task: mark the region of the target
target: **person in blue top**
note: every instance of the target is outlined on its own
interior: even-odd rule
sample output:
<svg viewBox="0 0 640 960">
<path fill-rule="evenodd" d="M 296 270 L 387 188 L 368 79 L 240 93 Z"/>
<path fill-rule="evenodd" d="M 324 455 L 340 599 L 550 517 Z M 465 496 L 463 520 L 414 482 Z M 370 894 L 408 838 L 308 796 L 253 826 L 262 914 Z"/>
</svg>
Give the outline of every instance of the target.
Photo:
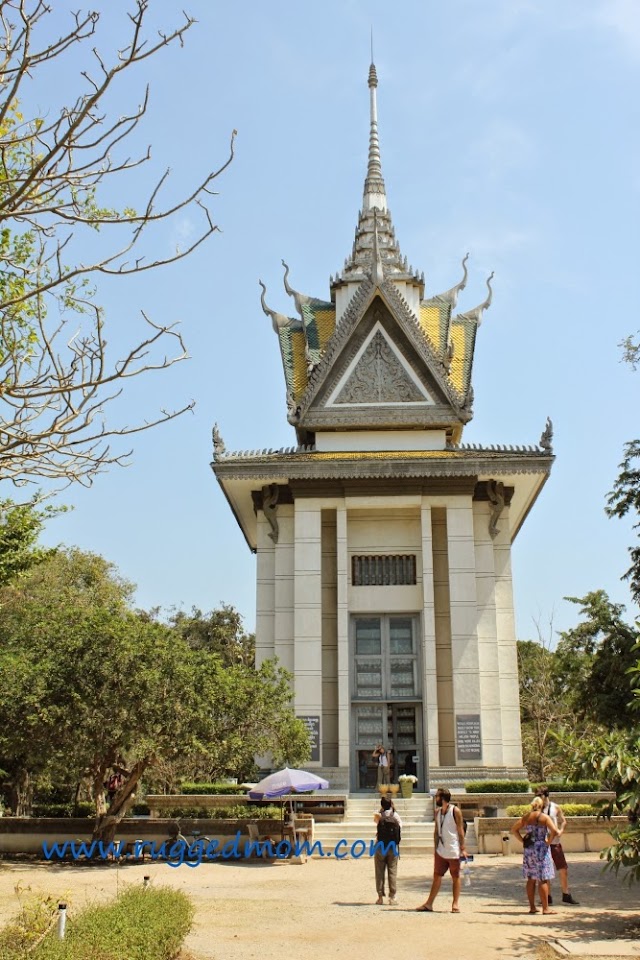
<svg viewBox="0 0 640 960">
<path fill-rule="evenodd" d="M 531 810 L 520 818 L 511 829 L 511 833 L 520 840 L 523 846 L 523 875 L 526 880 L 526 891 L 529 904 L 529 913 L 534 914 L 538 912 L 535 903 L 536 884 L 538 884 L 543 914 L 551 914 L 556 912 L 549 909 L 548 897 L 549 881 L 556 876 L 550 848 L 551 841 L 558 835 L 558 830 L 549 816 L 543 813 L 543 800 L 537 796 L 531 803 Z"/>
</svg>

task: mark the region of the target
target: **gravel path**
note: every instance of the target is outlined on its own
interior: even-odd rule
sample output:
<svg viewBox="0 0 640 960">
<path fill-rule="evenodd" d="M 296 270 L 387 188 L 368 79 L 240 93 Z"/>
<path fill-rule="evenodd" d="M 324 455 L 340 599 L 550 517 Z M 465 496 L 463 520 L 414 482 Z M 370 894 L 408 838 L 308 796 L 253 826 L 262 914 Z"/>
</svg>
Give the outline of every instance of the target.
<svg viewBox="0 0 640 960">
<path fill-rule="evenodd" d="M 639 891 L 602 872 L 602 865 L 594 854 L 578 854 L 569 860 L 572 891 L 582 904 L 578 907 L 558 907 L 556 916 L 528 915 L 519 857 L 476 856 L 471 888 L 463 888 L 460 915 L 451 914 L 450 880 L 446 877 L 433 914 L 416 913 L 414 908 L 426 899 L 432 866 L 431 858 L 402 857 L 399 868 L 398 907 L 377 907 L 371 860 L 312 860 L 303 865 L 292 862 L 219 862 L 175 869 L 159 862 L 139 866 L 0 863 L 0 924 L 17 911 L 16 885 L 69 901 L 71 909 L 108 899 L 125 885 L 142 883 L 143 874 L 150 874 L 153 884 L 168 884 L 188 892 L 196 906 L 196 922 L 185 946 L 197 957 L 236 960 L 281 960 L 285 949 L 300 960 L 324 960 L 341 957 L 387 960 L 398 953 L 421 958 L 440 956 L 450 960 L 533 957 L 538 943 L 560 937 L 565 940 L 613 939 L 627 935 L 632 921 L 640 919 Z"/>
</svg>

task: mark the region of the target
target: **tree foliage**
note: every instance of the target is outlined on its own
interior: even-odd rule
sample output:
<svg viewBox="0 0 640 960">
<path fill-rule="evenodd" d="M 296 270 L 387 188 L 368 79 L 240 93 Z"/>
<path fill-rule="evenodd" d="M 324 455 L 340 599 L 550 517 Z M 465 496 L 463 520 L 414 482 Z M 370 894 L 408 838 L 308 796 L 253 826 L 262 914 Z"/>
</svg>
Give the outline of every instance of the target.
<svg viewBox="0 0 640 960">
<path fill-rule="evenodd" d="M 580 606 L 581 621 L 574 627 L 561 633 L 555 657 L 558 680 L 562 685 L 565 699 L 578 718 L 599 724 L 608 729 L 630 726 L 635 721 L 632 706 L 632 684 L 629 671 L 634 667 L 637 657 L 635 646 L 640 638 L 638 631 L 623 621 L 624 605 L 612 603 L 604 590 L 592 591 L 583 598 L 567 597 L 569 601 Z"/>
<path fill-rule="evenodd" d="M 290 706 L 290 676 L 269 661 L 256 670 L 243 664 L 225 665 L 218 653 L 193 647 L 172 627 L 136 613 L 130 607 L 131 585 L 119 578 L 113 567 L 101 558 L 74 550 L 60 551 L 0 593 L 0 758 L 12 777 L 16 809 L 25 812 L 34 780 L 47 776 L 51 781 L 71 783 L 87 778 L 96 807 L 96 835 L 109 837 L 131 804 L 137 786 L 147 771 L 161 764 L 196 766 L 214 776 L 234 774 L 253 763 L 253 755 L 271 750 L 276 758 L 298 763 L 308 755 L 308 739 L 303 723 L 295 718 Z M 127 771 L 124 782 L 107 808 L 104 784 L 114 766 Z"/>
<path fill-rule="evenodd" d="M 255 659 L 255 633 L 246 633 L 241 615 L 231 605 L 223 604 L 218 608 L 205 614 L 194 606 L 189 614 L 180 610 L 169 619 L 171 624 L 193 649 L 201 649 L 218 654 L 226 665 L 242 664 L 252 667 Z"/>
<path fill-rule="evenodd" d="M 158 324 L 142 313 L 141 328 L 119 355 L 111 349 L 103 308 L 95 300 L 94 280 L 102 276 L 121 278 L 168 265 L 187 256 L 216 230 L 208 208 L 215 180 L 230 162 L 234 149 L 219 169 L 205 174 L 176 198 L 163 202 L 169 171 L 148 179 L 147 195 L 124 196 L 140 180 L 133 173 L 150 161 L 150 149 L 136 153 L 137 129 L 147 110 L 150 90 L 143 90 L 139 106 L 113 109 L 114 97 L 129 96 L 138 65 L 182 41 L 195 21 L 185 16 L 183 24 L 153 37 L 148 34 L 149 0 L 132 0 L 120 51 L 100 52 L 100 14 L 93 12 L 72 14 L 61 34 L 55 32 L 63 22 L 45 0 L 0 0 L 0 73 L 3 77 L 0 111 L 0 478 L 23 484 L 41 478 L 88 483 L 106 465 L 121 462 L 128 454 L 111 446 L 111 441 L 170 419 L 191 408 L 191 402 L 177 410 L 165 409 L 141 422 L 113 424 L 106 420 L 105 407 L 120 394 L 128 379 L 168 367 L 188 356 L 176 325 Z M 148 256 L 155 241 L 152 230 L 168 226 L 183 214 L 201 225 L 189 243 L 164 257 Z M 30 106 L 45 84 L 50 106 L 45 113 Z M 74 94 L 64 100 L 65 78 L 77 72 Z M 121 326 L 124 335 L 133 325 L 128 321 Z M 123 198 L 116 209 L 112 198 Z"/>
<path fill-rule="evenodd" d="M 4 586 L 50 555 L 51 551 L 38 546 L 37 541 L 46 520 L 57 512 L 58 508 L 47 507 L 39 510 L 34 503 L 16 504 L 9 500 L 0 501 L 0 587 Z"/>
<path fill-rule="evenodd" d="M 629 515 L 635 520 L 631 528 L 637 532 L 636 537 L 640 536 L 640 440 L 634 440 L 625 445 L 625 457 L 619 466 L 620 472 L 615 482 L 613 489 L 608 496 L 606 511 L 609 517 L 623 518 Z M 640 604 L 640 543 L 637 542 L 628 548 L 631 559 L 631 565 L 624 576 L 629 582 L 631 593 L 635 602 Z"/>
</svg>

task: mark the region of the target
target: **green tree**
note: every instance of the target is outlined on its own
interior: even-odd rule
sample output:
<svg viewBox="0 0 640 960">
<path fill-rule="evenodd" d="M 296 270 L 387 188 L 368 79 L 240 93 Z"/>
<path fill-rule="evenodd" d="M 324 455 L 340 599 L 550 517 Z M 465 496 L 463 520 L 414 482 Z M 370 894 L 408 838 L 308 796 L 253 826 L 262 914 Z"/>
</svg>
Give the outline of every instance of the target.
<svg viewBox="0 0 640 960">
<path fill-rule="evenodd" d="M 524 764 L 531 779 L 539 782 L 564 773 L 562 756 L 558 749 L 554 734 L 566 722 L 570 715 L 569 705 L 563 697 L 556 677 L 555 654 L 539 632 L 539 641 L 518 641 L 517 645 L 520 697 L 521 726 Z"/>
<path fill-rule="evenodd" d="M 109 423 L 104 410 L 122 391 L 128 380 L 164 369 L 188 357 L 180 333 L 173 324 L 156 323 L 142 312 L 140 326 L 118 356 L 101 306 L 96 301 L 95 281 L 102 276 L 119 278 L 166 266 L 187 256 L 216 230 L 208 208 L 215 180 L 232 159 L 233 145 L 227 162 L 163 204 L 169 172 L 149 177 L 147 194 L 131 196 L 128 176 L 151 161 L 150 149 L 136 153 L 137 132 L 149 103 L 149 90 L 143 91 L 140 105 L 129 110 L 115 104 L 130 93 L 139 64 L 182 42 L 195 21 L 185 16 L 183 24 L 150 37 L 147 31 L 149 0 L 132 0 L 119 50 L 100 51 L 100 15 L 95 12 L 69 14 L 68 27 L 59 35 L 63 17 L 44 0 L 2 0 L 0 22 L 0 73 L 3 77 L 0 111 L 0 479 L 22 484 L 40 478 L 88 483 L 108 465 L 127 459 L 117 440 L 178 416 L 194 404 L 163 410 L 136 423 Z M 197 226 L 192 241 L 165 257 L 149 255 L 157 243 L 153 228 L 162 229 L 186 214 Z M 46 115 L 29 106 L 45 87 L 50 101 Z M 77 82 L 68 100 L 63 95 L 73 74 Z M 134 326 L 129 319 L 122 327 L 123 340 Z"/>
<path fill-rule="evenodd" d="M 39 547 L 37 541 L 46 520 L 57 512 L 57 509 L 50 507 L 39 509 L 32 503 L 18 505 L 9 500 L 0 501 L 0 587 L 4 586 L 50 555 L 52 551 Z"/>
<path fill-rule="evenodd" d="M 608 496 L 606 511 L 608 516 L 622 518 L 628 515 L 636 519 L 631 529 L 640 533 L 640 440 L 635 440 L 625 444 L 625 457 L 619 466 L 620 472 L 615 482 L 613 489 Z M 637 543 L 628 548 L 631 559 L 631 565 L 623 577 L 629 581 L 631 593 L 635 602 L 640 604 L 640 544 Z"/>
<path fill-rule="evenodd" d="M 0 764 L 12 773 L 17 810 L 26 811 L 32 783 L 40 777 L 69 784 L 88 777 L 96 807 L 95 837 L 110 838 L 131 804 L 138 784 L 147 771 L 163 763 L 198 765 L 216 775 L 232 774 L 253 761 L 253 755 L 269 752 L 293 762 L 308 756 L 308 739 L 303 726 L 290 709 L 290 676 L 268 661 L 257 671 L 240 663 L 226 667 L 217 653 L 191 647 L 173 628 L 130 610 L 131 588 L 104 559 L 76 551 L 61 551 L 0 593 L 0 756 L 9 759 Z M 114 765 L 126 770 L 125 781 L 107 808 L 104 783 Z"/>
<path fill-rule="evenodd" d="M 618 873 L 622 868 L 625 872 L 624 879 L 628 882 L 640 882 L 640 725 L 629 729 L 606 732 L 601 730 L 586 731 L 579 736 L 569 730 L 559 733 L 559 745 L 564 750 L 576 776 L 595 777 L 608 788 L 615 791 L 616 797 L 604 814 L 609 817 L 612 812 L 627 813 L 628 826 L 612 829 L 613 844 L 601 852 L 601 858 L 606 859 L 607 867 Z"/>
<path fill-rule="evenodd" d="M 631 706 L 632 696 L 629 671 L 635 666 L 637 654 L 635 646 L 640 638 L 640 633 L 622 620 L 624 605 L 612 603 L 604 590 L 596 590 L 582 598 L 566 597 L 570 602 L 580 605 L 581 622 L 570 630 L 561 632 L 555 658 L 558 681 L 562 684 L 565 699 L 579 718 L 600 724 L 607 729 L 629 726 L 635 721 Z"/>
<path fill-rule="evenodd" d="M 255 659 L 255 633 L 246 633 L 241 615 L 232 605 L 224 604 L 206 614 L 194 606 L 189 614 L 181 610 L 172 615 L 170 622 L 179 635 L 194 649 L 201 649 L 218 654 L 226 665 L 243 664 L 247 666 L 253 666 Z"/>
</svg>

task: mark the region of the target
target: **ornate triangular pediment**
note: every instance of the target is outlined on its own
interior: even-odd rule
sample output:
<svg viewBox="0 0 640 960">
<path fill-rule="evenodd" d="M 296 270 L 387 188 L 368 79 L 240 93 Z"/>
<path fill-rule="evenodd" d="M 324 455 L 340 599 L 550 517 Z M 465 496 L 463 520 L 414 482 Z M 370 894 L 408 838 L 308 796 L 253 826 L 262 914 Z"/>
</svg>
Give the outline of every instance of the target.
<svg viewBox="0 0 640 960">
<path fill-rule="evenodd" d="M 328 344 L 325 355 L 312 374 L 298 411 L 297 427 L 310 432 L 331 429 L 355 429 L 403 427 L 437 427 L 451 431 L 468 419 L 462 398 L 451 388 L 443 362 L 435 353 L 423 331 L 390 281 L 386 280 L 379 286 L 369 280 L 360 289 Z"/>
<path fill-rule="evenodd" d="M 377 322 L 327 400 L 326 407 L 366 407 L 386 405 L 433 404 L 434 400 L 379 322 Z"/>
</svg>

